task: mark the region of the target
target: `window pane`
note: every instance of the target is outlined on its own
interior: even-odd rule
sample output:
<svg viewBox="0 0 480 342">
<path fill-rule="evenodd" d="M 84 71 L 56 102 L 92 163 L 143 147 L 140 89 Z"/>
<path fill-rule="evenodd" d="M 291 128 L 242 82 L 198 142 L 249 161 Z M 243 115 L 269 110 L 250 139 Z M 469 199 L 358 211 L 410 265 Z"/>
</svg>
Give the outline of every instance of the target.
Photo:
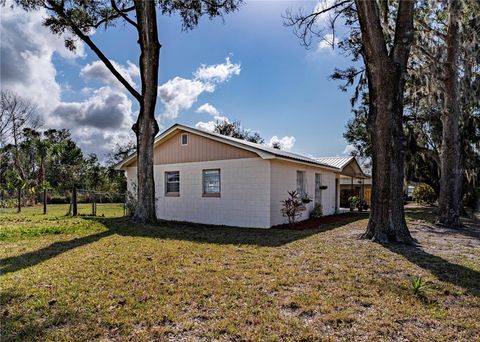
<svg viewBox="0 0 480 342">
<path fill-rule="evenodd" d="M 166 193 L 179 193 L 180 191 L 180 182 L 179 171 L 175 171 L 171 172 L 165 172 L 165 179 Z"/>
<path fill-rule="evenodd" d="M 304 181 L 304 171 L 297 171 L 297 192 L 301 198 L 302 196 L 303 198 L 305 190 Z"/>
<path fill-rule="evenodd" d="M 321 174 L 315 174 L 315 202 L 319 204 L 321 204 L 321 200 L 322 190 L 320 189 L 321 185 Z"/>
<path fill-rule="evenodd" d="M 220 170 L 216 169 L 217 170 L 204 170 L 203 173 L 203 193 L 208 194 L 216 193 L 220 193 Z"/>
<path fill-rule="evenodd" d="M 170 192 L 179 192 L 179 183 L 167 183 L 167 193 Z"/>
<path fill-rule="evenodd" d="M 182 144 L 182 145 L 186 145 L 188 142 L 188 135 L 186 134 L 182 134 L 181 138 Z"/>
<path fill-rule="evenodd" d="M 179 172 L 167 172 L 167 182 L 178 182 L 179 180 Z"/>
</svg>

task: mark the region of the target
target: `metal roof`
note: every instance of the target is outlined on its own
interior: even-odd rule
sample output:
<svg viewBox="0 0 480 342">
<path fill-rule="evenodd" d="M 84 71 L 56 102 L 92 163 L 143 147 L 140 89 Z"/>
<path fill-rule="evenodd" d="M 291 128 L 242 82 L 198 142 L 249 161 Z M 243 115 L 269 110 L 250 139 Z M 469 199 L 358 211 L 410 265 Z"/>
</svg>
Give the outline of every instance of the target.
<svg viewBox="0 0 480 342">
<path fill-rule="evenodd" d="M 321 163 L 342 169 L 351 162 L 354 157 L 352 156 L 338 156 L 334 157 L 314 157 L 315 160 Z"/>
</svg>

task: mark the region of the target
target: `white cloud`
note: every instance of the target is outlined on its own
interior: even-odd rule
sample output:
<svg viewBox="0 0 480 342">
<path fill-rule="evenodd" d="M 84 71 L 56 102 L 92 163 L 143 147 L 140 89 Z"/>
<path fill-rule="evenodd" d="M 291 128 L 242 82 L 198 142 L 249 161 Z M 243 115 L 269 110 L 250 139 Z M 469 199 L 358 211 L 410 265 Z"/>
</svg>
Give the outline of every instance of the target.
<svg viewBox="0 0 480 342">
<path fill-rule="evenodd" d="M 199 122 L 195 124 L 195 126 L 198 130 L 199 129 L 206 131 L 213 132 L 215 127 L 216 122 L 214 121 L 209 121 L 207 122 Z"/>
<path fill-rule="evenodd" d="M 104 64 L 101 60 L 98 60 L 86 65 L 82 68 L 80 72 L 80 76 L 87 80 L 98 80 L 107 85 L 113 88 L 120 90 L 125 90 L 125 88 Z M 138 67 L 133 63 L 127 60 L 127 66 L 124 66 L 112 60 L 111 62 L 118 72 L 134 87 L 137 85 L 136 82 L 140 77 L 140 71 Z"/>
<path fill-rule="evenodd" d="M 191 108 L 193 104 L 197 101 L 198 96 L 204 92 L 213 92 L 215 88 L 213 85 L 196 80 L 185 79 L 180 77 L 176 77 L 161 85 L 158 89 L 160 98 L 165 107 L 162 116 L 167 119 L 176 119 L 181 111 Z"/>
<path fill-rule="evenodd" d="M 208 66 L 202 65 L 194 74 L 194 79 L 186 79 L 178 76 L 159 86 L 158 90 L 160 99 L 164 106 L 164 110 L 161 117 L 165 119 L 173 120 L 177 118 L 181 111 L 190 109 L 202 93 L 211 93 L 215 91 L 217 84 L 227 81 L 233 75 L 239 75 L 240 71 L 240 64 L 232 64 L 227 56 L 225 63 Z"/>
<path fill-rule="evenodd" d="M 294 136 L 285 136 L 281 138 L 276 137 L 278 136 L 273 136 L 267 145 L 271 147 L 273 147 L 275 144 L 279 144 L 281 149 L 284 150 L 288 151 L 292 149 L 294 145 L 296 140 Z"/>
<path fill-rule="evenodd" d="M 231 76 L 240 74 L 241 68 L 240 64 L 235 64 L 231 62 L 229 57 L 227 57 L 225 63 L 208 66 L 202 65 L 194 74 L 195 79 L 207 82 L 211 82 L 220 83 L 224 82 L 231 78 Z"/>
<path fill-rule="evenodd" d="M 212 132 L 214 131 L 215 125 L 218 122 L 224 122 L 222 121 L 230 122 L 229 118 L 220 113 L 220 111 L 212 105 L 208 104 L 210 103 L 206 103 L 202 105 L 196 110 L 196 112 L 201 113 L 206 113 L 212 116 L 213 116 L 213 120 L 211 120 L 207 122 L 203 122 L 201 121 L 196 123 L 195 127 L 204 130 Z"/>
<path fill-rule="evenodd" d="M 343 152 L 343 154 L 348 155 L 352 155 L 350 154 L 356 150 L 354 146 L 355 145 L 349 144 L 347 144 Z"/>
<path fill-rule="evenodd" d="M 208 104 L 210 103 L 206 103 L 197 108 L 196 112 L 199 113 L 205 113 L 209 114 L 213 116 L 217 116 L 219 115 L 219 111 L 212 105 Z"/>
<path fill-rule="evenodd" d="M 120 87 L 99 61 L 86 65 L 81 72 L 81 76 L 88 80 L 98 79 L 107 85 L 98 89 L 85 87 L 78 92 L 86 99 L 74 102 L 62 102 L 62 95 L 73 92 L 68 82 L 60 83 L 55 79 L 61 73 L 57 71 L 52 59 L 56 55 L 71 62 L 85 55 L 84 45 L 79 42 L 76 53 L 65 48 L 63 38 L 52 34 L 42 23 L 47 14 L 44 10 L 27 12 L 17 7 L 12 9 L 9 2 L 1 10 L 0 26 L 2 35 L 0 46 L 1 76 L 2 89 L 9 89 L 37 104 L 39 112 L 42 116 L 46 128 L 66 128 L 70 130 L 73 138 L 86 153 L 96 152 L 100 158 L 114 147 L 115 143 L 130 139 L 133 134 L 131 127 L 136 113 L 132 113 L 132 103 L 124 89 Z M 128 61 L 126 67 L 115 63 L 121 72 L 133 83 L 138 75 L 138 68 Z"/>
<path fill-rule="evenodd" d="M 21 95 L 36 103 L 42 113 L 51 111 L 60 101 L 62 89 L 56 80 L 57 73 L 52 60 L 54 53 L 65 59 L 72 60 L 84 56 L 84 45 L 79 42 L 75 53 L 65 47 L 63 38 L 53 34 L 42 23 L 47 14 L 45 10 L 27 12 L 18 7 L 12 8 L 10 1 L 1 8 L 0 27 L 2 34 L 0 46 L 1 78 L 2 89 L 8 89 Z"/>
</svg>

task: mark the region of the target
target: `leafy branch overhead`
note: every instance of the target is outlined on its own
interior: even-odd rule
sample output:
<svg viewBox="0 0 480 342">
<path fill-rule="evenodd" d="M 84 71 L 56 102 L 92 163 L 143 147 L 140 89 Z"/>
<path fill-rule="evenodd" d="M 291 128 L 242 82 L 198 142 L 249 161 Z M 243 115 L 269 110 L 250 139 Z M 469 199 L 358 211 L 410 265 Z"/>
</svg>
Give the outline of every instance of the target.
<svg viewBox="0 0 480 342">
<path fill-rule="evenodd" d="M 52 33 L 64 37 L 67 49 L 75 50 L 78 39 L 85 43 L 96 55 L 112 74 L 139 103 L 139 112 L 136 123 L 132 127 L 137 139 L 138 191 L 138 206 L 134 217 L 142 222 L 156 222 L 155 203 L 155 195 L 153 163 L 153 150 L 154 138 L 159 131 L 159 127 L 155 117 L 158 88 L 158 74 L 160 62 L 160 45 L 157 23 L 157 12 L 166 15 L 178 14 L 181 18 L 183 30 L 191 30 L 197 26 L 201 17 L 205 16 L 211 19 L 234 11 L 242 4 L 242 0 L 194 0 L 188 1 L 166 0 L 153 1 L 133 0 L 14 0 L 16 4 L 28 11 L 46 9 L 49 16 L 44 20 L 44 25 L 50 29 Z M 134 28 L 138 34 L 139 64 L 141 83 L 141 90 L 135 89 L 134 85 L 130 84 L 100 47 L 93 39 L 94 33 L 99 29 L 107 29 L 119 23 L 124 23 Z"/>
</svg>

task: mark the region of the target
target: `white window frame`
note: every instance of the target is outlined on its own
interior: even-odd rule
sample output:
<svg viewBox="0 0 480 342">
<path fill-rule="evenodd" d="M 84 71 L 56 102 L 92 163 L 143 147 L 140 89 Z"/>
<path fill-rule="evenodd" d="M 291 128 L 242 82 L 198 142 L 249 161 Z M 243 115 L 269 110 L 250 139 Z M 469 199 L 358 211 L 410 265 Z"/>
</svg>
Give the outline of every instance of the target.
<svg viewBox="0 0 480 342">
<path fill-rule="evenodd" d="M 296 175 L 296 190 L 300 199 L 301 199 L 305 196 L 306 192 L 306 171 L 301 170 L 297 170 Z M 301 189 L 299 189 L 299 177 L 300 173 L 302 176 L 302 180 Z"/>
<path fill-rule="evenodd" d="M 170 197 L 179 197 L 180 195 L 180 171 L 165 171 L 164 175 L 165 179 L 165 196 Z M 178 183 L 178 192 L 169 192 L 168 189 L 168 184 L 170 183 Z M 178 181 L 170 182 L 168 180 L 168 174 L 172 174 L 170 173 L 178 173 Z"/>
<path fill-rule="evenodd" d="M 220 168 L 216 168 L 214 169 L 203 169 L 202 172 L 202 197 L 221 197 L 221 170 Z M 217 192 L 206 192 L 205 181 L 205 176 L 207 171 L 218 171 L 219 191 Z"/>
<path fill-rule="evenodd" d="M 180 137 L 181 146 L 187 146 L 188 144 L 188 134 L 186 133 L 182 133 Z M 183 143 L 183 138 L 185 137 L 186 139 L 186 143 Z"/>
</svg>

